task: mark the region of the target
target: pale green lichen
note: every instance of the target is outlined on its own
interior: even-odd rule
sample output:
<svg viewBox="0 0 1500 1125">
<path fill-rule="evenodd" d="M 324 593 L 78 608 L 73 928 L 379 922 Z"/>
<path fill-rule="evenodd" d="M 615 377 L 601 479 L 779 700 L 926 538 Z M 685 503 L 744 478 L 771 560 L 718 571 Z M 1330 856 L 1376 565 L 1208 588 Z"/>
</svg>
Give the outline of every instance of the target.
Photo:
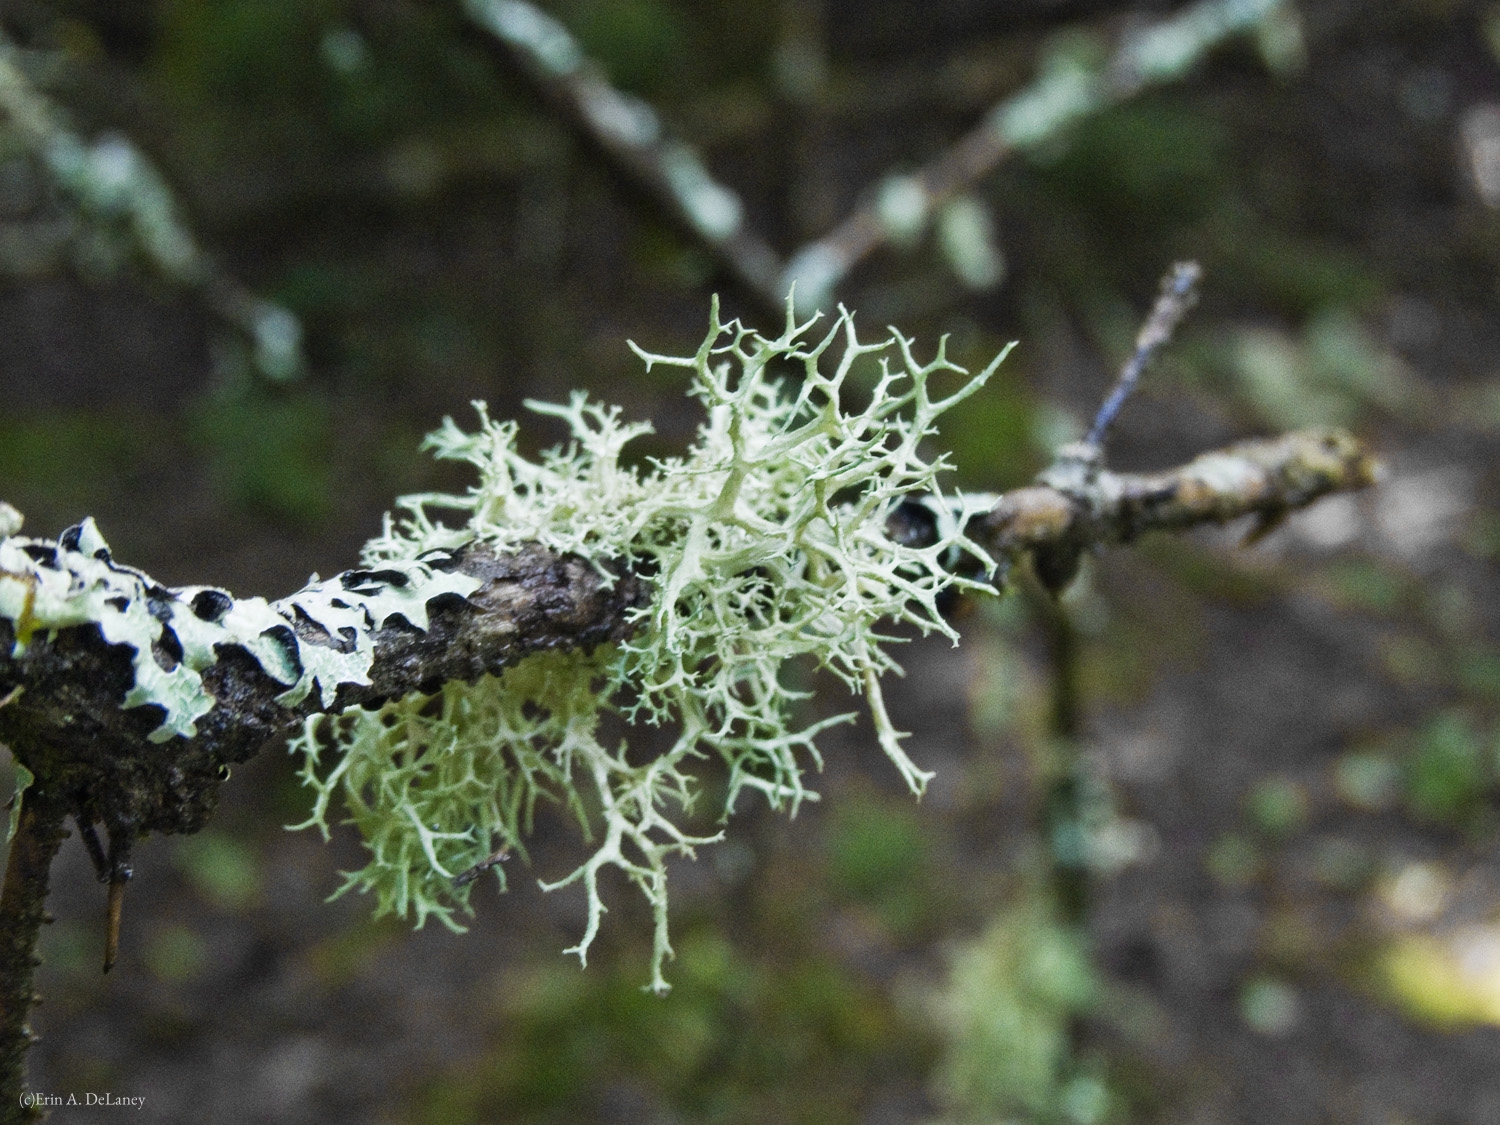
<svg viewBox="0 0 1500 1125">
<path fill-rule="evenodd" d="M 304 779 L 318 794 L 310 825 L 327 832 L 330 804 L 340 795 L 372 856 L 341 888 L 376 892 L 377 912 L 438 919 L 457 929 L 454 911 L 468 908 L 468 873 L 492 865 L 498 847 L 520 850 L 538 797 L 563 801 L 595 843 L 590 859 L 548 889 L 581 883 L 588 894 L 588 922 L 574 952 L 584 959 L 604 913 L 598 877 L 609 865 L 620 869 L 650 900 L 657 918 L 651 987 L 665 990 L 667 858 L 719 838 L 691 834 L 680 821 L 698 791 L 697 760 L 716 754 L 727 772 L 726 817 L 747 788 L 789 811 L 810 797 L 803 770 L 820 764 L 814 737 L 849 714 L 804 726 L 792 718 L 792 704 L 806 695 L 782 682 L 786 662 L 808 657 L 866 698 L 879 745 L 918 795 L 930 776 L 909 759 L 882 700 L 880 676 L 898 667 L 887 652 L 891 620 L 957 637 L 938 611 L 938 595 L 949 585 L 989 588 L 945 565 L 968 553 L 986 570 L 992 563 L 961 531 L 979 502 L 941 495 L 946 459 L 922 451 L 939 415 L 979 389 L 1000 360 L 973 378 L 939 354 L 924 364 L 899 333 L 876 346 L 859 343 L 847 312 L 819 339 L 791 317 L 774 340 L 719 318 L 716 305 L 708 337 L 694 357 L 677 358 L 636 351 L 646 363 L 684 367 L 708 417 L 687 455 L 637 468 L 621 463 L 622 447 L 650 428 L 575 394 L 567 405 L 527 404 L 568 424 L 572 440 L 531 462 L 516 451 L 516 424 L 493 422 L 479 403 L 479 431 L 467 434 L 449 419 L 427 442 L 439 458 L 468 460 L 480 479 L 465 495 L 423 494 L 398 501 L 404 514 L 366 547 L 366 565 L 384 566 L 478 539 L 502 550 L 533 542 L 652 577 L 654 593 L 623 645 L 529 657 L 503 674 L 328 719 L 311 718 L 292 748 L 305 754 Z M 887 515 L 903 498 L 934 494 L 951 517 L 930 546 L 904 546 L 887 533 Z M 605 713 L 675 729 L 671 748 L 647 761 L 604 743 L 598 725 Z M 964 378 L 948 397 L 933 397 L 931 380 L 955 374 Z M 460 514 L 461 527 L 439 522 L 444 511 Z M 873 387 L 852 373 L 872 368 Z"/>
</svg>

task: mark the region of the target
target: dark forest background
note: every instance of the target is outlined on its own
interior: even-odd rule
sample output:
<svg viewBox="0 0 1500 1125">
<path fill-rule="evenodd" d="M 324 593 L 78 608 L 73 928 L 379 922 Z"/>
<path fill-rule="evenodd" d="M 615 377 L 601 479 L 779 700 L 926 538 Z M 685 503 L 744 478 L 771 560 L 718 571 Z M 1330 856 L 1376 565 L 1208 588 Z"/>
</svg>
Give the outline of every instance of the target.
<svg viewBox="0 0 1500 1125">
<path fill-rule="evenodd" d="M 281 830 L 306 815 L 290 758 L 271 751 L 237 771 L 208 830 L 139 848 L 118 967 L 100 977 L 105 898 L 76 839 L 56 865 L 32 1069 L 37 1090 L 146 1096 L 139 1120 L 167 1122 L 1125 1122 L 1410 1125 L 1500 1122 L 1500 478 L 1500 5 L 1444 0 L 1299 0 L 1271 36 L 1233 38 L 1188 74 L 1099 113 L 974 184 L 970 210 L 993 227 L 987 274 L 934 233 L 875 252 L 836 291 L 872 335 L 887 323 L 973 367 L 1019 339 L 1000 374 L 944 428 L 964 487 L 1023 485 L 1092 415 L 1171 261 L 1195 257 L 1204 267 L 1203 301 L 1115 428 L 1112 466 L 1160 469 L 1237 438 L 1313 424 L 1348 424 L 1382 457 L 1386 479 L 1360 497 L 1328 500 L 1243 550 L 1243 528 L 1145 543 L 1092 561 L 1063 602 L 1078 653 L 1059 662 L 1057 617 L 1021 595 L 965 618 L 963 646 L 913 642 L 889 702 L 918 763 L 939 773 L 925 801 L 913 803 L 863 727 L 830 731 L 819 803 L 787 819 L 743 809 L 724 844 L 675 870 L 673 994 L 644 995 L 650 919 L 623 885 L 586 971 L 559 953 L 581 930 L 582 895 L 538 892 L 580 853 L 563 824 L 543 818 L 529 869 L 512 862 L 510 894 L 480 893 L 469 934 L 370 921 L 366 901 L 323 902 L 359 844 Z M 579 387 L 657 426 L 645 453 L 681 449 L 699 422 L 675 369 L 646 372 L 624 343 L 686 355 L 699 344 L 716 291 L 731 314 L 774 329 L 780 316 L 589 139 L 456 3 L 424 0 L 9 0 L 0 9 L 7 51 L 72 131 L 94 145 L 126 136 L 155 164 L 221 277 L 296 315 L 306 364 L 296 378 L 270 378 L 211 292 L 175 281 L 72 205 L 0 113 L 0 492 L 41 536 L 93 514 L 118 557 L 162 580 L 278 596 L 351 564 L 396 494 L 466 483 L 417 451 L 423 434 L 481 397 L 501 419 Z M 748 222 L 783 256 L 830 230 L 892 173 L 919 170 L 1026 83 L 1057 47 L 1098 52 L 1179 6 L 1055 0 L 548 0 L 614 85 L 645 100 L 743 202 Z M 1090 875 L 1081 947 L 1054 903 L 1059 842 L 1041 830 L 1062 778 L 1086 821 Z M 1053 713 L 1059 674 L 1075 675 L 1081 701 L 1074 746 L 1059 746 Z M 528 419 L 522 441 L 535 451 L 559 439 L 552 421 Z"/>
</svg>

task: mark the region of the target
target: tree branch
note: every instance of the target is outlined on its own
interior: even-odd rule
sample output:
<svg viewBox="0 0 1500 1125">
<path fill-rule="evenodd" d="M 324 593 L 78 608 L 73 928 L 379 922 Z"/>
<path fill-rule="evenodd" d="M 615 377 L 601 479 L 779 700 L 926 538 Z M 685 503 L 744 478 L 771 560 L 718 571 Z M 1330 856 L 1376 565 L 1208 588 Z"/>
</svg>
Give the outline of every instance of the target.
<svg viewBox="0 0 1500 1125">
<path fill-rule="evenodd" d="M 66 834 L 64 827 L 65 807 L 49 792 L 34 786 L 27 791 L 15 834 L 10 842 L 3 887 L 0 893 L 0 1122 L 10 1125 L 41 1119 L 41 1111 L 23 1105 L 26 1053 L 35 1038 L 26 1021 L 33 1001 L 33 975 L 37 963 L 36 949 L 48 889 L 50 864 Z"/>
<path fill-rule="evenodd" d="M 1375 483 L 1376 463 L 1354 436 L 1340 429 L 1309 429 L 1274 438 L 1249 441 L 1204 454 L 1177 469 L 1151 474 L 1115 473 L 1098 466 L 1098 447 L 1082 443 L 1063 447 L 1054 466 L 1040 476 L 1038 484 L 1004 493 L 971 534 L 999 560 L 1031 555 L 1040 579 L 1055 593 L 1068 584 L 1084 551 L 1132 542 L 1148 530 L 1177 531 L 1204 524 L 1220 525 L 1247 516 L 1259 517 L 1252 538 L 1279 522 L 1285 515 L 1333 492 L 1358 490 Z"/>
<path fill-rule="evenodd" d="M 103 821 L 111 837 L 111 927 L 117 924 L 125 847 L 139 834 L 197 831 L 214 807 L 228 767 L 295 731 L 308 717 L 493 673 L 543 649 L 590 646 L 624 639 L 634 629 L 631 610 L 647 600 L 647 576 L 603 572 L 587 560 L 531 545 L 503 555 L 481 544 L 423 556 L 425 567 L 467 579 L 469 593 L 413 594 L 424 612 L 370 614 L 367 635 L 326 628 L 301 608 L 333 587 L 354 603 L 374 605 L 421 570 L 351 571 L 272 605 L 275 623 L 251 642 L 218 645 L 200 675 L 212 707 L 195 717 L 190 736 L 161 736 L 163 705 L 125 706 L 140 673 L 131 645 L 109 642 L 97 621 L 49 630 L 31 621 L 38 586 L 61 583 L 67 589 L 105 565 L 118 588 L 145 602 L 161 627 L 149 654 L 160 668 L 185 660 L 192 619 L 228 619 L 266 604 L 203 587 L 170 590 L 113 561 L 84 531 L 72 529 L 58 540 L 0 539 L 13 560 L 16 545 L 35 566 L 26 572 L 0 568 L 0 581 L 32 588 L 0 622 L 0 737 L 38 781 L 24 796 L 0 904 L 0 1122 L 34 1120 L 20 1104 L 36 942 L 47 889 L 47 871 L 70 814 L 84 827 Z M 1097 445 L 1066 446 L 1038 484 L 998 496 L 988 513 L 970 522 L 969 534 L 1005 565 L 1029 555 L 1041 580 L 1056 593 L 1071 577 L 1083 551 L 1131 541 L 1149 530 L 1174 530 L 1256 514 L 1264 525 L 1329 493 L 1365 487 L 1374 477 L 1373 461 L 1353 437 L 1339 430 L 1311 430 L 1207 453 L 1176 469 L 1154 474 L 1118 474 L 1103 470 Z M 250 650 L 259 641 L 280 636 L 313 665 L 319 652 L 368 646 L 373 656 L 363 681 L 289 689 Z M 940 511 L 907 501 L 888 517 L 888 533 L 909 544 L 937 543 Z"/>
<path fill-rule="evenodd" d="M 1079 121 L 1125 101 L 1151 86 L 1180 79 L 1212 50 L 1234 34 L 1251 29 L 1270 17 L 1284 0 L 1201 0 L 1176 14 L 1125 35 L 1104 66 L 1093 66 L 1067 52 L 1053 56 L 1033 83 L 995 106 L 979 124 L 916 173 L 886 176 L 879 189 L 828 234 L 796 251 L 786 266 L 779 288 L 783 293 L 795 282 L 799 309 L 824 307 L 855 266 L 893 240 L 912 239 L 943 206 L 970 189 L 1012 155 L 1053 141 Z"/>
<path fill-rule="evenodd" d="M 95 623 L 35 633 L 18 656 L 11 649 L 24 624 L 0 616 L 0 698 L 19 687 L 20 694 L 0 712 L 0 740 L 86 824 L 104 821 L 112 836 L 197 831 L 214 807 L 228 766 L 248 759 L 269 743 L 285 737 L 313 713 L 348 708 L 435 687 L 449 680 L 474 680 L 546 648 L 590 646 L 619 639 L 627 632 L 626 611 L 643 599 L 644 584 L 631 575 L 610 583 L 590 562 L 532 546 L 503 556 L 477 543 L 457 552 L 443 565 L 479 583 L 467 597 L 444 593 L 429 600 L 427 628 L 420 631 L 396 613 L 376 622 L 368 638 L 374 649 L 367 683 L 341 682 L 329 706 L 316 689 L 296 703 L 286 702 L 287 683 L 279 682 L 243 647 L 221 644 L 201 677 L 214 706 L 197 720 L 194 737 L 150 741 L 162 718 L 161 706 L 123 707 L 135 679 L 130 645 L 108 643 Z M 347 649 L 355 638 L 333 635 L 298 610 L 295 595 L 276 604 L 280 626 L 310 648 Z M 162 616 L 184 602 L 199 614 L 209 602 L 202 587 L 168 591 L 141 575 L 142 593 Z M 76 565 L 75 553 L 48 541 L 29 540 L 24 548 L 57 570 Z M 181 656 L 181 640 L 166 625 L 153 651 L 159 663 Z M 372 572 L 355 570 L 342 576 L 350 603 Z M 222 619 L 239 603 L 215 590 L 224 601 L 210 608 Z"/>
<path fill-rule="evenodd" d="M 535 651 L 619 641 L 631 631 L 628 610 L 644 602 L 647 579 L 623 574 L 611 585 L 589 561 L 532 546 L 505 556 L 476 543 L 458 552 L 444 565 L 481 583 L 467 598 L 446 592 L 429 600 L 426 631 L 393 614 L 371 629 L 374 656 L 367 683 L 341 682 L 326 707 L 316 690 L 290 704 L 287 690 L 243 646 L 221 645 L 201 676 L 214 702 L 191 737 L 149 741 L 162 719 L 158 705 L 123 707 L 133 682 L 130 646 L 107 643 L 96 624 L 37 632 L 19 655 L 11 653 L 19 623 L 0 617 L 0 697 L 20 691 L 0 713 L 0 737 L 81 823 L 105 822 L 111 833 L 195 832 L 213 809 L 225 769 L 297 729 L 310 714 L 364 704 L 498 671 Z M 1331 492 L 1362 488 L 1373 481 L 1373 462 L 1353 436 L 1339 430 L 1310 430 L 1206 453 L 1185 466 L 1157 474 L 1045 472 L 1039 484 L 1003 494 L 969 532 L 1000 561 L 1032 555 L 1050 588 L 1060 588 L 1058 562 L 1104 546 L 1127 543 L 1150 530 L 1175 530 L 1257 514 L 1266 523 Z M 295 611 L 295 595 L 276 604 L 287 628 L 309 647 L 351 644 Z M 891 516 L 891 533 L 915 544 L 935 531 L 935 516 L 908 503 Z M 160 604 L 202 597 L 202 588 L 169 591 L 144 579 L 144 590 Z M 26 549 L 66 567 L 65 550 L 31 539 Z M 160 664 L 175 646 L 165 630 L 156 655 Z M 350 571 L 341 580 L 354 587 L 369 571 Z M 1067 466 L 1075 447 L 1065 447 L 1058 465 Z"/>
<path fill-rule="evenodd" d="M 748 224 L 738 193 L 713 179 L 696 150 L 671 136 L 653 107 L 613 88 L 562 23 L 525 0 L 464 0 L 469 17 L 492 36 L 551 106 L 593 143 L 627 182 L 644 192 L 703 244 L 747 291 L 769 309 L 778 311 L 793 285 L 800 311 L 826 307 L 845 278 L 858 264 L 891 241 L 912 241 L 942 209 L 973 187 L 1011 155 L 1053 141 L 1080 120 L 1127 100 L 1147 87 L 1179 79 L 1225 39 L 1269 21 L 1286 0 L 1203 0 L 1159 22 L 1129 32 L 1103 64 L 1081 60 L 1068 51 L 1055 55 L 1031 84 L 994 107 L 978 125 L 917 172 L 884 176 L 876 190 L 828 234 L 800 248 L 784 263 L 769 243 Z"/>
</svg>

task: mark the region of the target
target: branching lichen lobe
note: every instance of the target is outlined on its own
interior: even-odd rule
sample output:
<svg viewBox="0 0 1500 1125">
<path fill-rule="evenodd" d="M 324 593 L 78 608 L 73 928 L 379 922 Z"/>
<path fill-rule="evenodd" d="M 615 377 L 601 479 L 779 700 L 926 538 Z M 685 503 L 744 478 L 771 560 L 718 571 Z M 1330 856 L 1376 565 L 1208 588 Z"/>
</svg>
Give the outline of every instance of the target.
<svg viewBox="0 0 1500 1125">
<path fill-rule="evenodd" d="M 649 573 L 652 596 L 626 613 L 627 628 L 607 647 L 536 656 L 469 685 L 454 683 L 331 723 L 312 718 L 293 746 L 306 755 L 305 778 L 318 794 L 311 825 L 327 830 L 329 810 L 339 798 L 366 839 L 371 861 L 345 884 L 377 895 L 377 910 L 455 923 L 453 913 L 466 908 L 470 880 L 454 879 L 505 847 L 521 852 L 535 800 L 552 799 L 571 809 L 596 849 L 587 861 L 550 888 L 580 883 L 589 895 L 589 925 L 574 951 L 585 957 L 604 910 L 598 881 L 604 867 L 616 867 L 647 896 L 657 917 L 652 987 L 666 989 L 666 858 L 718 838 L 689 835 L 682 820 L 698 793 L 696 759 L 713 755 L 728 769 L 727 816 L 747 789 L 788 810 L 810 797 L 804 771 L 820 764 L 814 739 L 830 720 L 802 728 L 790 717 L 797 693 L 780 678 L 786 662 L 809 657 L 867 699 L 878 744 L 918 794 L 929 777 L 907 757 L 878 689 L 878 676 L 894 667 L 886 623 L 895 619 L 957 638 L 940 613 L 939 600 L 951 586 L 976 587 L 990 560 L 961 531 L 978 504 L 954 497 L 920 543 L 892 535 L 888 522 L 905 497 L 938 496 L 946 460 L 918 452 L 938 416 L 980 387 L 996 365 L 972 378 L 942 355 L 923 363 L 899 334 L 875 346 L 859 342 L 847 312 L 819 338 L 791 316 L 776 339 L 719 321 L 716 308 L 708 337 L 692 358 L 639 354 L 648 363 L 684 367 L 708 416 L 690 451 L 641 472 L 620 463 L 623 446 L 648 429 L 576 394 L 568 405 L 528 404 L 567 423 L 572 442 L 530 462 L 515 450 L 515 424 L 491 422 L 481 403 L 479 432 L 466 434 L 450 420 L 429 441 L 440 457 L 470 461 L 480 478 L 467 495 L 422 495 L 400 501 L 406 515 L 366 548 L 366 564 L 377 568 L 483 542 L 500 551 L 537 543 L 565 555 L 587 557 L 607 587 Z M 644 763 L 600 742 L 598 724 L 605 713 L 676 730 L 671 749 Z M 874 376 L 867 406 L 850 408 L 856 367 Z M 784 387 L 772 372 L 781 362 L 802 369 L 800 385 Z M 938 398 L 932 383 L 959 375 L 955 392 Z M 467 517 L 461 528 L 433 518 L 442 509 Z"/>
</svg>

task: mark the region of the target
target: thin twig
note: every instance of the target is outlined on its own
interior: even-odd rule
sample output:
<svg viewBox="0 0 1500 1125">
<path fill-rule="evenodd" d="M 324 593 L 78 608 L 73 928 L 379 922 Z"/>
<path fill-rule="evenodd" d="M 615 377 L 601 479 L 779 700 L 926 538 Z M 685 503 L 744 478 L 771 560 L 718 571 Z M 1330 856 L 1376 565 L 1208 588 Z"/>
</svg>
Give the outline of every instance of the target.
<svg viewBox="0 0 1500 1125">
<path fill-rule="evenodd" d="M 124 891 L 126 885 L 133 875 L 133 869 L 130 862 L 131 838 L 128 830 L 118 829 L 111 832 L 109 856 L 109 883 L 106 919 L 106 936 L 103 972 L 107 974 L 115 964 L 118 954 Z"/>
<path fill-rule="evenodd" d="M 75 817 L 83 843 L 96 873 L 96 877 L 100 883 L 107 883 L 111 877 L 110 863 L 100 842 L 95 826 L 81 817 Z"/>
<path fill-rule="evenodd" d="M 120 227 L 130 247 L 164 279 L 195 293 L 211 313 L 247 337 L 254 365 L 266 377 L 279 382 L 297 377 L 304 369 L 300 321 L 284 307 L 254 295 L 202 249 L 181 217 L 181 210 L 163 175 L 137 146 L 121 134 L 109 134 L 90 143 L 67 126 L 62 112 L 27 77 L 18 51 L 0 36 L 0 125 L 22 144 L 84 222 L 99 228 Z"/>
<path fill-rule="evenodd" d="M 970 189 L 1012 155 L 1053 141 L 1078 121 L 1131 98 L 1148 87 L 1182 78 L 1210 51 L 1232 35 L 1247 30 L 1269 17 L 1286 0 L 1204 0 L 1162 21 L 1126 35 L 1104 67 L 1094 70 L 1066 55 L 1054 58 L 1033 83 L 994 107 L 980 124 L 915 174 L 886 176 L 884 185 L 900 184 L 905 205 L 899 223 L 893 225 L 885 204 L 891 194 L 878 191 L 825 236 L 797 250 L 787 265 L 777 290 L 784 294 L 795 282 L 799 309 L 826 306 L 845 277 L 863 260 L 896 238 L 907 239 L 947 203 Z"/>
<path fill-rule="evenodd" d="M 525 0 L 464 0 L 470 19 L 490 33 L 547 99 L 577 129 L 590 139 L 626 180 L 649 195 L 698 239 L 751 294 L 777 313 L 794 286 L 799 310 L 826 306 L 851 270 L 884 245 L 918 235 L 932 216 L 974 186 L 1009 156 L 1056 138 L 1077 121 L 1130 98 L 1147 87 L 1181 78 L 1218 43 L 1263 21 L 1286 0 L 1204 0 L 1167 19 L 1126 35 L 1106 64 L 1094 70 L 1067 57 L 1054 60 L 1032 84 L 995 106 L 980 124 L 916 173 L 884 176 L 878 189 L 828 234 L 804 246 L 783 263 L 767 240 L 749 227 L 739 194 L 713 178 L 695 149 L 670 135 L 656 112 L 647 103 L 612 88 L 562 23 Z M 902 200 L 899 217 L 889 204 L 895 198 Z"/>
<path fill-rule="evenodd" d="M 460 888 L 473 882 L 484 872 L 493 868 L 506 861 L 510 855 L 509 845 L 503 845 L 488 857 L 455 876 L 452 881 L 455 888 Z"/>
<path fill-rule="evenodd" d="M 1333 492 L 1358 490 L 1375 483 L 1376 463 L 1353 436 L 1339 429 L 1311 429 L 1268 439 L 1249 441 L 1202 455 L 1180 468 L 1153 474 L 1115 473 L 1096 465 L 1089 474 L 1069 474 L 1065 482 L 1051 484 L 1045 472 L 1040 483 L 1004 494 L 971 532 L 999 560 L 1029 555 L 1037 562 L 1039 575 L 1055 594 L 1070 581 L 1081 552 L 1131 542 L 1147 531 L 1184 529 L 1205 524 L 1221 525 L 1249 515 L 1270 522 Z"/>
<path fill-rule="evenodd" d="M 1177 263 L 1162 282 L 1160 294 L 1152 311 L 1139 332 L 1132 355 L 1123 367 L 1115 388 L 1100 408 L 1083 444 L 1102 449 L 1107 431 L 1134 390 L 1143 371 L 1159 349 L 1168 343 L 1184 315 L 1197 302 L 1196 286 L 1201 277 L 1201 269 L 1196 262 Z"/>
</svg>

